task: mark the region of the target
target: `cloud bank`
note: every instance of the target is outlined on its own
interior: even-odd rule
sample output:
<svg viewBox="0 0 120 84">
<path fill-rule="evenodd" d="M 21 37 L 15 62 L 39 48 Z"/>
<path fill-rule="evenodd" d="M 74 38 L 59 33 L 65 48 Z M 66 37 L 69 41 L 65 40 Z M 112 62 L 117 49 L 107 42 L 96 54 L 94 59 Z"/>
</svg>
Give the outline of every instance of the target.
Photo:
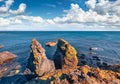
<svg viewBox="0 0 120 84">
<path fill-rule="evenodd" d="M 120 0 L 112 1 L 112 2 L 108 0 L 98 0 L 98 2 L 95 0 L 89 0 L 85 3 L 89 9 L 88 11 L 84 11 L 78 4 L 73 4 L 72 2 L 70 9 L 68 10 L 64 10 L 65 15 L 64 13 L 63 17 L 56 17 L 52 19 L 43 19 L 42 17 L 38 16 L 30 16 L 24 15 L 27 5 L 23 3 L 20 4 L 17 10 L 14 10 L 10 9 L 10 7 L 14 2 L 14 0 L 9 0 L 5 1 L 5 3 L 6 4 L 1 7 L 0 8 L 0 30 L 10 30 L 12 29 L 9 29 L 14 27 L 13 31 L 14 30 L 50 30 L 119 30 L 120 32 Z M 5 15 L 5 14 L 10 17 L 6 18 L 2 15 Z M 13 15 L 15 16 L 10 16 Z M 29 27 L 28 25 L 29 23 Z"/>
</svg>

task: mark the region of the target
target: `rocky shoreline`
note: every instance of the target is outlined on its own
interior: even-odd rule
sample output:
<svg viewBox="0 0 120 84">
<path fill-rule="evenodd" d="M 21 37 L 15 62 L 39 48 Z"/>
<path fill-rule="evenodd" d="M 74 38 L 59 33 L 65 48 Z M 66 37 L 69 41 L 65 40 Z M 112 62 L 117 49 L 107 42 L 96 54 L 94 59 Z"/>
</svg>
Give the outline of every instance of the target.
<svg viewBox="0 0 120 84">
<path fill-rule="evenodd" d="M 22 67 L 18 64 L 15 66 L 12 67 L 13 70 L 14 68 L 15 70 L 14 74 L 18 76 L 16 78 L 14 75 L 10 76 L 16 79 L 16 80 L 10 82 L 9 83 L 10 84 L 12 83 L 13 84 L 31 84 L 35 83 L 35 84 L 39 83 L 48 84 L 120 84 L 120 64 L 112 65 L 110 65 L 104 62 L 101 62 L 101 59 L 97 56 L 95 54 L 92 50 L 96 50 L 98 48 L 90 48 L 90 52 L 91 51 L 89 54 L 93 56 L 86 56 L 88 55 L 81 53 L 79 56 L 77 50 L 69 43 L 66 40 L 62 39 L 58 39 L 58 41 L 56 42 L 48 42 L 46 45 L 51 47 L 57 45 L 57 48 L 55 53 L 53 57 L 55 58 L 52 60 L 48 59 L 46 55 L 45 50 L 39 42 L 35 39 L 32 40 L 30 56 L 27 63 L 26 64 L 26 69 L 23 73 L 19 73 L 19 69 Z M 3 60 L 1 61 L 0 59 L 1 66 L 0 73 L 4 72 L 8 72 L 11 69 L 7 69 L 7 71 L 5 71 L 5 68 L 1 67 L 5 64 L 3 63 L 11 63 L 8 61 L 2 62 Z M 5 76 L 4 74 L 0 74 L 1 79 L 0 80 L 0 84 L 8 84 L 8 83 L 8 82 L 4 83 L 6 79 L 3 77 Z M 10 55 L 9 55 L 10 57 L 12 56 Z M 13 53 L 12 55 L 14 56 Z M 17 65 L 18 67 L 16 68 Z"/>
</svg>

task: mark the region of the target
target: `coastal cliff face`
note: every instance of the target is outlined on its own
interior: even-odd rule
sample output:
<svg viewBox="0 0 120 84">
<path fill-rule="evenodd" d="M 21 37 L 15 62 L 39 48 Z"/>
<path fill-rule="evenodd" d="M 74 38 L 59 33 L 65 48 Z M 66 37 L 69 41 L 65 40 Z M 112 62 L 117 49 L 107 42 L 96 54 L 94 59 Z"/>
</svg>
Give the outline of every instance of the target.
<svg viewBox="0 0 120 84">
<path fill-rule="evenodd" d="M 36 75 L 41 76 L 45 74 L 46 73 L 48 73 L 54 70 L 55 69 L 53 61 L 49 60 L 46 56 L 45 51 L 41 44 L 35 39 L 33 39 L 32 42 L 31 48 L 32 50 L 30 56 L 30 58 L 28 60 L 28 68 L 32 71 L 30 72 L 34 72 Z"/>
<path fill-rule="evenodd" d="M 37 40 L 33 39 L 32 41 L 32 45 L 31 47 L 32 51 L 30 56 L 28 64 L 28 68 L 33 72 L 39 76 L 37 77 L 41 80 L 53 79 L 55 79 L 51 81 L 51 84 L 120 84 L 120 65 L 107 66 L 103 69 L 91 67 L 87 65 L 79 66 L 77 66 L 78 63 L 77 52 L 74 47 L 71 46 L 68 42 L 63 39 L 58 39 L 57 48 L 57 49 L 54 55 L 54 65 L 52 61 L 47 59 L 45 52 L 45 51 L 41 45 Z M 57 69 L 55 71 L 54 67 L 55 68 Z M 54 66 L 55 63 L 55 67 Z"/>
<path fill-rule="evenodd" d="M 70 67 L 68 68 L 72 68 L 76 66 L 77 66 L 78 62 L 77 53 L 74 47 L 71 46 L 68 42 L 63 39 L 58 39 L 57 48 L 57 49 L 54 55 L 54 61 L 56 69 L 61 69 L 66 68 Z"/>
</svg>

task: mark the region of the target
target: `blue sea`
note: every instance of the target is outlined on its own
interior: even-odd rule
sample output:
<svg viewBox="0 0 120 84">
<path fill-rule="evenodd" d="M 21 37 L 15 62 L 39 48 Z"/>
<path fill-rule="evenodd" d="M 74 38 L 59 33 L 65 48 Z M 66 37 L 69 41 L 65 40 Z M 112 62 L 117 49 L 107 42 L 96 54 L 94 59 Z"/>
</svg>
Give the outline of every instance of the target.
<svg viewBox="0 0 120 84">
<path fill-rule="evenodd" d="M 120 64 L 120 32 L 116 32 L 110 31 L 112 32 L 103 31 L 105 32 L 91 31 L 87 32 L 81 31 L 68 31 L 70 32 L 64 31 L 28 31 L 30 32 L 24 31 L 1 31 L 0 34 L 0 45 L 4 45 L 4 48 L 2 48 L 1 47 L 0 52 L 5 51 L 9 51 L 17 55 L 17 57 L 14 61 L 18 63 L 24 68 L 25 68 L 28 59 L 30 55 L 30 53 L 31 47 L 30 49 L 31 44 L 31 40 L 34 38 L 36 38 L 42 45 L 45 48 L 47 57 L 50 59 L 53 59 L 53 56 L 56 50 L 56 46 L 54 47 L 49 47 L 45 46 L 45 43 L 51 41 L 57 41 L 58 38 L 62 38 L 68 41 L 71 45 L 75 47 L 78 53 L 78 57 L 80 54 L 84 54 L 92 52 L 88 49 L 92 47 L 95 48 L 99 49 L 91 51 L 94 52 L 96 56 L 97 56 L 103 61 L 101 62 L 105 62 L 109 64 Z M 18 74 L 16 77 L 16 75 L 14 76 L 2 78 L 0 82 L 1 84 L 23 84 L 23 81 L 26 78 L 20 77 L 24 79 L 21 81 L 22 82 L 18 81 L 17 82 L 17 77 L 19 78 Z M 13 83 L 13 79 L 14 81 L 14 83 Z M 45 84 L 44 82 L 43 84 Z M 46 84 L 48 84 L 47 82 Z"/>
<path fill-rule="evenodd" d="M 70 31 L 71 32 L 63 31 L 29 31 L 30 32 L 24 31 L 4 31 L 0 32 L 0 45 L 4 45 L 4 48 L 0 49 L 0 52 L 5 51 L 9 51 L 17 55 L 18 56 L 16 60 L 17 61 L 22 64 L 26 62 L 30 54 L 30 50 L 31 40 L 34 38 L 36 38 L 42 45 L 45 48 L 47 56 L 49 59 L 53 59 L 53 56 L 56 50 L 56 47 L 47 47 L 46 48 L 45 43 L 51 41 L 55 41 L 59 38 L 62 38 L 66 40 L 72 45 L 75 47 L 78 53 L 78 54 L 85 53 L 89 53 L 89 48 L 91 47 L 95 47 L 100 48 L 94 53 L 98 53 L 96 54 L 100 56 L 103 61 L 114 64 L 119 63 L 120 63 L 120 32 L 100 32 L 96 31 L 89 32 L 91 31 L 86 32 L 82 31 L 82 32 L 77 31 L 79 32 L 73 31 L 74 32 Z"/>
</svg>

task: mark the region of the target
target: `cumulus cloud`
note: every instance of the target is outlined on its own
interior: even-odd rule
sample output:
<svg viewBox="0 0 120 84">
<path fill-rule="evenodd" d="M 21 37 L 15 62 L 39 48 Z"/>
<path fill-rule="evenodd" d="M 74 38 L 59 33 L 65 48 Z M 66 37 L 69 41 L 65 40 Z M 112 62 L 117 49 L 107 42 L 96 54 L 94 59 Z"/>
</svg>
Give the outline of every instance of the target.
<svg viewBox="0 0 120 84">
<path fill-rule="evenodd" d="M 64 11 L 67 13 L 62 17 L 63 18 L 57 17 L 52 20 L 56 23 L 64 24 L 67 23 L 79 23 L 77 24 L 84 23 L 91 23 L 96 24 L 100 23 L 105 24 L 109 24 L 107 25 L 112 24 L 118 26 L 120 23 L 120 0 L 114 1 L 116 2 L 111 2 L 108 0 L 98 0 L 98 3 L 97 0 L 88 0 L 86 3 L 86 4 L 89 8 L 89 10 L 87 11 L 85 11 L 81 8 L 80 8 L 78 4 L 71 4 L 71 9 L 69 10 Z"/>
<path fill-rule="evenodd" d="M 19 15 L 17 16 L 16 16 L 8 18 L 0 18 L 0 26 L 8 26 L 14 24 L 12 25 L 17 24 L 24 24 L 22 23 L 27 22 L 30 23 L 28 22 L 33 23 L 39 23 L 40 24 L 45 23 L 43 19 L 41 17 L 37 16 L 36 17 L 34 16 L 27 16 L 23 15 Z"/>
<path fill-rule="evenodd" d="M 34 16 L 26 16 L 23 15 L 19 16 L 14 17 L 21 20 L 26 20 L 32 22 L 39 23 L 43 23 L 44 21 L 41 17 L 37 16 L 36 17 Z"/>
<path fill-rule="evenodd" d="M 18 15 L 19 14 L 23 14 L 24 13 L 26 8 L 26 4 L 22 3 L 18 6 L 20 7 L 16 10 L 9 10 L 9 13 Z"/>
<path fill-rule="evenodd" d="M 65 13 L 63 17 L 56 17 L 52 19 L 43 19 L 42 17 L 38 16 L 34 16 L 18 15 L 24 13 L 26 8 L 26 4 L 21 3 L 19 6 L 20 7 L 16 10 L 9 9 L 12 4 L 15 1 L 11 0 L 7 0 L 12 2 L 10 3 L 6 2 L 7 5 L 3 6 L 4 7 L 8 7 L 8 9 L 6 11 L 11 14 L 15 14 L 17 16 L 13 16 L 8 18 L 3 18 L 5 17 L 0 18 L 0 26 L 4 26 L 19 25 L 15 27 L 21 26 L 20 24 L 22 24 L 22 26 L 21 28 L 24 29 L 24 27 L 29 28 L 32 30 L 33 27 L 37 29 L 38 30 L 43 29 L 43 30 L 47 29 L 48 30 L 52 28 L 52 29 L 57 30 L 80 30 L 84 29 L 88 30 L 91 29 L 98 30 L 96 29 L 105 30 L 103 29 L 109 30 L 109 28 L 114 29 L 120 30 L 120 0 L 114 1 L 115 2 L 111 2 L 108 0 L 89 0 L 85 3 L 89 9 L 88 11 L 84 11 L 78 4 L 71 4 L 71 8 L 68 10 L 64 10 Z M 73 28 L 76 27 L 76 29 Z M 62 29 L 65 28 L 67 29 Z"/>
<path fill-rule="evenodd" d="M 0 13 L 7 13 L 10 7 L 14 1 L 15 0 L 7 0 L 6 2 L 5 0 L 5 5 L 1 6 L 0 9 Z M 2 1 L 3 0 L 1 0 L 1 1 Z"/>
<path fill-rule="evenodd" d="M 21 14 L 23 14 L 24 13 L 26 8 L 26 4 L 22 3 L 20 4 L 18 9 L 16 10 L 14 10 L 10 9 L 11 6 L 14 2 L 14 0 L 9 0 L 5 1 L 1 0 L 2 3 L 2 1 L 6 3 L 0 7 L 0 16 L 3 16 L 8 15 L 8 16 L 12 14 L 16 15 Z"/>
<path fill-rule="evenodd" d="M 18 24 L 22 23 L 22 21 L 16 18 L 11 18 L 7 19 L 3 18 L 0 18 L 0 26 L 8 26 L 12 24 Z"/>
<path fill-rule="evenodd" d="M 96 0 L 90 0 L 86 2 L 86 4 L 91 10 L 95 11 L 99 14 L 102 15 L 107 14 L 120 16 L 120 0 L 116 0 L 115 2 L 111 2 L 108 0 L 98 0 L 98 4 Z"/>
</svg>

